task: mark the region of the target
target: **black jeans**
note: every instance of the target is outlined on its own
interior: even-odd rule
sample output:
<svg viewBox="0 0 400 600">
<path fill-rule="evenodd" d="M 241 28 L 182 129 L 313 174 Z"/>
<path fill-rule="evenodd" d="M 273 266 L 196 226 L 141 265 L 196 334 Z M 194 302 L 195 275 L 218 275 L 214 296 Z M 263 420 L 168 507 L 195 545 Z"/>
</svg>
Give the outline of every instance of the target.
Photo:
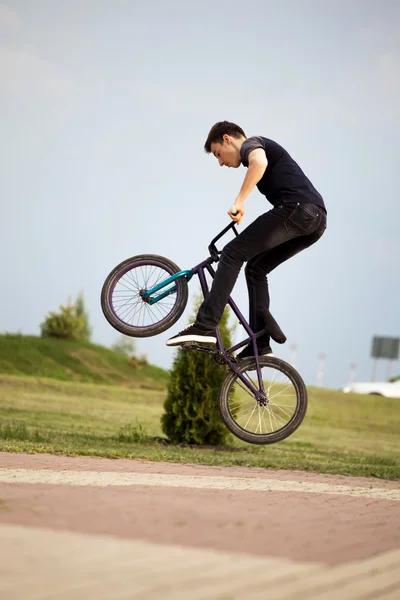
<svg viewBox="0 0 400 600">
<path fill-rule="evenodd" d="M 244 262 L 248 262 L 245 271 L 249 297 L 249 325 L 255 333 L 266 327 L 266 318 L 268 319 L 270 300 L 268 288 L 267 275 L 280 264 L 316 242 L 323 234 L 326 228 L 326 211 L 315 204 L 302 204 L 294 202 L 287 202 L 279 205 L 256 219 L 240 234 L 223 248 L 210 292 L 200 307 L 196 320 L 196 325 L 207 330 L 216 328 L 222 316 L 223 312 Z"/>
</svg>

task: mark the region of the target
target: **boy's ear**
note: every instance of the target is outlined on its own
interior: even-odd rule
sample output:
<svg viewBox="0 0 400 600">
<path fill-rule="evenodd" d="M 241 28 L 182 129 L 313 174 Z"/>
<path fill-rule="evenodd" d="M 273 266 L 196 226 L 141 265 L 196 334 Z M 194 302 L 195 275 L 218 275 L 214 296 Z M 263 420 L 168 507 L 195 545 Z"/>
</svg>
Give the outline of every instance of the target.
<svg viewBox="0 0 400 600">
<path fill-rule="evenodd" d="M 223 137 L 223 141 L 227 143 L 228 144 L 230 143 L 231 139 L 229 135 L 228 134 L 224 134 Z"/>
</svg>

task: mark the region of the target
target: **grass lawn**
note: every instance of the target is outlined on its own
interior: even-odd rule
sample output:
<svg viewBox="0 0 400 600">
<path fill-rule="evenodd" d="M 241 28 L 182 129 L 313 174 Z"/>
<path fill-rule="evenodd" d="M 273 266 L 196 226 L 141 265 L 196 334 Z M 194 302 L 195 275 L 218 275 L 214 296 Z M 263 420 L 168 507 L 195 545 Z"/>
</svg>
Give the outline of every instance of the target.
<svg viewBox="0 0 400 600">
<path fill-rule="evenodd" d="M 167 370 L 149 364 L 145 361 L 130 362 L 127 356 L 100 345 L 78 341 L 12 334 L 0 335 L 0 374 L 43 377 L 66 381 L 71 381 L 104 384 L 113 384 L 154 389 L 165 389 L 169 375 Z"/>
<path fill-rule="evenodd" d="M 41 452 L 61 454 L 135 458 L 214 465 L 235 465 L 291 469 L 395 479 L 400 478 L 400 400 L 373 396 L 350 395 L 339 392 L 313 388 L 309 388 L 309 408 L 304 422 L 292 436 L 278 444 L 261 447 L 248 445 L 232 437 L 229 446 L 221 448 L 197 448 L 171 445 L 163 438 L 160 426 L 160 419 L 166 394 L 165 387 L 159 389 L 61 380 L 29 376 L 0 374 L 0 450 L 14 452 Z"/>
</svg>

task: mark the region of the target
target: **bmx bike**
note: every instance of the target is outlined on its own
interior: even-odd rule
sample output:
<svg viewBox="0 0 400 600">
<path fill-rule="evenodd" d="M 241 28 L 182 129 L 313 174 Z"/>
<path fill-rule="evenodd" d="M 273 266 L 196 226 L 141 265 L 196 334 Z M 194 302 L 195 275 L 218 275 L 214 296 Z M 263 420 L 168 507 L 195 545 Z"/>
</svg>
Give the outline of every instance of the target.
<svg viewBox="0 0 400 600">
<path fill-rule="evenodd" d="M 210 353 L 217 363 L 226 366 L 227 374 L 220 387 L 219 400 L 219 409 L 222 420 L 231 433 L 245 442 L 255 444 L 272 444 L 283 440 L 296 431 L 305 417 L 308 400 L 307 389 L 300 375 L 291 364 L 273 356 L 259 356 L 256 339 L 269 331 L 265 328 L 255 334 L 230 296 L 227 303 L 248 335 L 243 341 L 229 348 L 224 348 L 218 327 L 216 331 L 217 344 L 211 347 L 189 342 L 180 345 L 184 349 Z M 238 235 L 234 221 L 219 233 L 208 246 L 209 256 L 195 267 L 183 271 L 171 260 L 162 256 L 149 254 L 137 255 L 123 261 L 110 272 L 103 285 L 101 293 L 101 306 L 106 319 L 117 330 L 125 335 L 139 338 L 157 335 L 169 329 L 180 317 L 184 311 L 188 300 L 188 283 L 194 276 L 198 276 L 204 297 L 209 293 L 206 271 L 214 278 L 215 271 L 212 265 L 218 261 L 221 253 L 215 243 L 230 230 Z M 254 356 L 238 360 L 233 353 L 247 344 L 252 344 Z"/>
</svg>

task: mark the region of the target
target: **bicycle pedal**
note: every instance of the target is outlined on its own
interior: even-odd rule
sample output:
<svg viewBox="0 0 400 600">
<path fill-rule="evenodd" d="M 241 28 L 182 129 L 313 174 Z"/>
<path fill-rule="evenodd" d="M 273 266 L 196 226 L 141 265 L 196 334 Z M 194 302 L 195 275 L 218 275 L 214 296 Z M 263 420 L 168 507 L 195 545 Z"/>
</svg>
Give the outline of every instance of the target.
<svg viewBox="0 0 400 600">
<path fill-rule="evenodd" d="M 182 349 L 190 350 L 197 349 L 198 347 L 198 345 L 194 342 L 184 342 L 181 344 L 180 345 Z"/>
</svg>

